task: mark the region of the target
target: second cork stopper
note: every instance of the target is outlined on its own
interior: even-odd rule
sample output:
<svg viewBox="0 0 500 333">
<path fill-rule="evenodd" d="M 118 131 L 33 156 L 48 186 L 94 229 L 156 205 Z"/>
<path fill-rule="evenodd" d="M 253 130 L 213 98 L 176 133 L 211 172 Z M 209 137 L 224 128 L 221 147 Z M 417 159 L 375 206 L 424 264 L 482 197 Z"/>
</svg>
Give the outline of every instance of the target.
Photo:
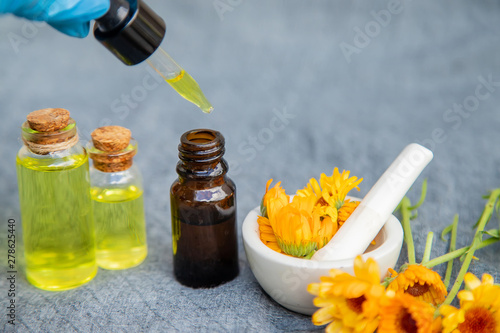
<svg viewBox="0 0 500 333">
<path fill-rule="evenodd" d="M 116 172 L 126 170 L 132 166 L 132 159 L 137 150 L 137 144 L 131 136 L 131 131 L 125 127 L 117 126 L 106 126 L 95 129 L 91 134 L 92 142 L 93 146 L 89 147 L 89 153 L 94 162 L 94 166 L 99 170 L 105 172 Z"/>
<path fill-rule="evenodd" d="M 95 129 L 91 134 L 92 140 L 95 147 L 100 150 L 107 152 L 117 152 L 126 148 L 129 144 L 131 137 L 131 132 L 129 129 L 119 126 L 105 126 Z"/>
</svg>

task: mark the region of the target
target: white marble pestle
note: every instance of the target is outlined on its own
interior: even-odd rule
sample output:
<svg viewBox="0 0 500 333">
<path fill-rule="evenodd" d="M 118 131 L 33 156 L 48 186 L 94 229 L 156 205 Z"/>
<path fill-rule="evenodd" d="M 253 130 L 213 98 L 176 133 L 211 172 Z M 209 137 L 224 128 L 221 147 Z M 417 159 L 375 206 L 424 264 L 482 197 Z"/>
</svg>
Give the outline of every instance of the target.
<svg viewBox="0 0 500 333">
<path fill-rule="evenodd" d="M 371 242 L 376 236 L 402 199 L 420 174 L 433 157 L 432 152 L 419 144 L 413 143 L 404 148 L 404 149 L 374 185 L 351 215 L 326 246 L 320 249 L 313 256 L 311 260 L 324 261 L 350 259 L 364 252 Z"/>
</svg>

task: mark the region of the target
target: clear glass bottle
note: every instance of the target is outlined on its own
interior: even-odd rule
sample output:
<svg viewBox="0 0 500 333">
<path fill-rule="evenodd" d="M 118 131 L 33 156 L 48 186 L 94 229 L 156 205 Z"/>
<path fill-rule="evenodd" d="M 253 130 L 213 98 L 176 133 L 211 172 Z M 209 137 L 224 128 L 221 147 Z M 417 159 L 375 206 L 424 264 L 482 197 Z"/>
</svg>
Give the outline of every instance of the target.
<svg viewBox="0 0 500 333">
<path fill-rule="evenodd" d="M 36 113 L 43 118 L 42 124 L 48 126 L 35 131 L 27 120 L 22 126 L 22 137 L 24 145 L 17 154 L 17 171 L 25 256 L 27 280 L 36 287 L 47 290 L 64 290 L 74 288 L 91 280 L 97 272 L 95 257 L 95 247 L 94 228 L 90 197 L 89 168 L 88 157 L 84 148 L 79 144 L 76 124 L 67 111 L 63 112 L 67 117 L 67 121 L 60 122 L 61 109 L 45 109 L 32 112 L 27 118 Z"/>
<path fill-rule="evenodd" d="M 214 287 L 233 279 L 239 274 L 237 244 L 236 217 L 236 187 L 230 178 L 226 174 L 228 170 L 227 164 L 223 158 L 224 150 L 224 137 L 217 131 L 206 129 L 187 131 L 181 137 L 179 147 L 179 160 L 176 170 L 179 177 L 173 184 L 170 191 L 174 266 L 174 273 L 176 278 L 180 283 L 193 288 L 201 288 Z"/>
<path fill-rule="evenodd" d="M 124 139 L 115 133 L 131 132 L 124 128 L 119 126 L 106 126 L 98 129 L 92 133 L 92 140 L 87 147 L 93 163 L 90 169 L 91 187 L 91 194 L 96 228 L 97 263 L 101 268 L 113 270 L 130 268 L 140 264 L 144 261 L 147 255 L 146 227 L 144 209 L 142 176 L 139 169 L 133 163 L 133 158 L 137 151 L 137 142 L 129 136 Z M 104 140 L 115 140 L 113 147 L 102 146 Z M 95 134 L 99 131 L 104 134 L 98 138 Z M 114 151 L 105 151 L 110 149 Z"/>
</svg>

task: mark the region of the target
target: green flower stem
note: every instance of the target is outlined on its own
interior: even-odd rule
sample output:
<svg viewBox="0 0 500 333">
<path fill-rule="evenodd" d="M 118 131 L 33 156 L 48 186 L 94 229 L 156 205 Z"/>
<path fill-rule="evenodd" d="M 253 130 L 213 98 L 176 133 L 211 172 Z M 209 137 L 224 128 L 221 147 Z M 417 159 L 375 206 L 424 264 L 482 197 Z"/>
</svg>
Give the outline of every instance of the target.
<svg viewBox="0 0 500 333">
<path fill-rule="evenodd" d="M 448 262 L 456 258 L 460 257 L 468 252 L 471 247 L 467 246 L 453 251 L 441 256 L 435 258 L 422 265 L 428 268 L 431 268 L 440 264 Z M 496 238 L 488 238 L 480 243 L 475 250 L 481 249 L 485 247 L 500 241 L 500 239 Z"/>
<path fill-rule="evenodd" d="M 494 210 L 495 205 L 496 201 L 500 195 L 500 189 L 495 189 L 497 190 L 492 191 L 490 195 L 487 203 L 479 221 L 472 243 L 469 250 L 466 255 L 463 263 L 454 284 L 451 289 L 448 295 L 443 304 L 447 305 L 451 304 L 463 282 L 465 274 L 467 273 L 469 266 L 473 258 L 475 250 L 479 248 L 479 246 L 482 242 L 483 231 L 491 216 Z"/>
<path fill-rule="evenodd" d="M 434 233 L 433 232 L 429 232 L 427 238 L 424 253 L 422 261 L 422 264 L 424 264 L 429 261 L 431 252 L 433 237 Z"/>
<path fill-rule="evenodd" d="M 454 217 L 454 218 L 451 230 L 450 243 L 449 252 L 452 252 L 456 250 L 456 244 L 457 232 L 459 217 L 457 213 Z M 453 260 L 449 260 L 451 261 L 448 261 L 447 269 L 445 274 L 445 278 L 443 282 L 446 288 L 447 289 L 450 283 L 453 265 Z"/>
<path fill-rule="evenodd" d="M 415 250 L 410 223 L 411 213 L 410 206 L 411 208 L 411 203 L 408 197 L 406 196 L 402 199 L 400 209 L 402 217 L 402 224 L 404 232 L 404 238 L 407 246 L 408 258 L 408 264 L 416 264 L 415 254 Z"/>
<path fill-rule="evenodd" d="M 397 278 L 398 275 L 394 275 L 396 276 L 386 277 L 384 280 L 381 284 L 384 288 L 387 288 L 388 285 Z M 399 269 L 399 270 L 398 274 L 405 271 L 408 267 L 408 264 L 403 264 Z"/>
<path fill-rule="evenodd" d="M 415 205 L 408 208 L 410 210 L 414 210 L 421 206 L 425 200 L 426 196 L 427 186 L 427 179 L 424 179 L 422 185 L 422 189 L 421 196 L 419 200 Z"/>
<path fill-rule="evenodd" d="M 380 284 L 385 288 L 387 288 L 392 281 L 396 279 L 397 276 L 393 276 L 395 277 L 387 278 Z"/>
</svg>

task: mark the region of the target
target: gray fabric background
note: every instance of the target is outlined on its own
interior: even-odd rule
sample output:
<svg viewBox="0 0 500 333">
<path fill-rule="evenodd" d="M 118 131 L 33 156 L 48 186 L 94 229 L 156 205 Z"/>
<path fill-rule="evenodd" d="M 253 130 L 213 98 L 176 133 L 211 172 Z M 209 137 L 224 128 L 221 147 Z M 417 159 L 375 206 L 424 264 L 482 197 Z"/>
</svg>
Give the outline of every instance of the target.
<svg viewBox="0 0 500 333">
<path fill-rule="evenodd" d="M 80 41 L 58 33 L 50 27 L 7 16 L 0 19 L 0 134 L 1 138 L 0 249 L 0 330 L 13 330 L 5 321 L 7 301 L 6 259 L 7 218 L 17 220 L 18 269 L 22 268 L 21 226 L 15 170 L 15 155 L 20 146 L 20 126 L 29 111 L 46 107 L 69 108 L 85 141 L 94 128 L 111 123 L 130 127 L 141 148 L 135 160 L 144 174 L 149 256 L 141 266 L 125 271 L 100 271 L 90 283 L 75 290 L 54 293 L 35 289 L 19 272 L 16 283 L 17 329 L 21 332 L 62 332 L 247 331 L 262 332 L 322 330 L 311 323 L 310 317 L 293 313 L 279 306 L 262 291 L 249 268 L 239 234 L 240 275 L 233 281 L 215 289 L 193 290 L 180 285 L 173 279 L 168 189 L 175 178 L 178 137 L 186 130 L 205 127 L 220 130 L 227 140 L 226 158 L 231 166 L 230 175 L 238 186 L 238 229 L 248 211 L 259 204 L 267 179 L 281 180 L 290 193 L 305 185 L 309 178 L 330 172 L 336 166 L 364 179 L 359 196 L 363 196 L 406 144 L 417 141 L 430 146 L 436 155 L 409 195 L 416 202 L 424 176 L 429 180 L 427 199 L 413 225 L 418 260 L 422 256 L 427 231 L 441 232 L 457 212 L 460 216 L 458 246 L 465 246 L 473 239 L 471 227 L 478 218 L 486 202 L 480 197 L 500 184 L 499 127 L 500 84 L 479 91 L 487 95 L 463 115 L 452 111 L 454 104 L 472 103 L 481 77 L 500 83 L 499 30 L 500 6 L 497 1 L 401 1 L 401 12 L 393 15 L 385 26 L 376 23 L 374 13 L 388 8 L 393 1 L 268 1 L 260 0 L 170 1 L 150 0 L 149 5 L 165 18 L 168 28 L 163 47 L 197 80 L 216 110 L 208 116 L 180 97 L 164 82 L 140 96 L 143 79 L 149 80 L 146 63 L 131 68 L 123 65 L 90 36 Z M 479 251 L 471 271 L 479 275 L 487 271 L 500 281 L 499 244 Z M 371 38 L 347 60 L 341 50 L 342 43 L 354 45 L 358 29 L 370 29 Z M 443 254 L 448 246 L 436 236 L 432 256 Z M 120 96 L 136 93 L 133 105 L 125 108 Z M 282 126 L 272 127 L 278 114 L 288 115 Z M 215 5 L 226 4 L 224 13 L 218 12 Z M 405 261 L 406 251 L 402 250 L 400 264 Z M 8 40 L 17 36 L 17 47 Z"/>
</svg>

